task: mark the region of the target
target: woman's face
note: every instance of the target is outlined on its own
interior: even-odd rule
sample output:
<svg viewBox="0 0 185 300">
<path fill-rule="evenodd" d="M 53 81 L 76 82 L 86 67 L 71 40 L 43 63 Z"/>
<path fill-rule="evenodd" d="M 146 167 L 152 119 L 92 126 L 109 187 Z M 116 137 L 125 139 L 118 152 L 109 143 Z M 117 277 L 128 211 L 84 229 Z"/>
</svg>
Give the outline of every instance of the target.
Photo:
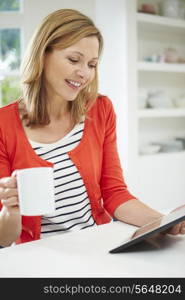
<svg viewBox="0 0 185 300">
<path fill-rule="evenodd" d="M 94 78 L 95 74 L 95 71 L 98 61 L 99 43 L 98 38 L 96 36 L 83 38 L 79 41 L 71 46 L 62 50 L 58 49 L 54 49 L 46 54 L 44 66 L 44 79 L 46 91 L 48 99 L 52 101 L 52 98 L 59 99 L 59 101 L 64 100 L 70 101 L 75 100 L 79 92 L 91 82 Z"/>
</svg>

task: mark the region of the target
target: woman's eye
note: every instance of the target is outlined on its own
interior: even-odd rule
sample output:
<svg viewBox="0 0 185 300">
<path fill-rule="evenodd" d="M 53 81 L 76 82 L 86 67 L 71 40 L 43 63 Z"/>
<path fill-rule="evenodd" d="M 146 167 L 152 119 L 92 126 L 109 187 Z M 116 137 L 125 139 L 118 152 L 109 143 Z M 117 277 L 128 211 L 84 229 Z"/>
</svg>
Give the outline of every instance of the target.
<svg viewBox="0 0 185 300">
<path fill-rule="evenodd" d="M 69 61 L 73 63 L 79 62 L 78 61 L 78 60 L 70 58 L 69 57 Z"/>
<path fill-rule="evenodd" d="M 89 65 L 90 68 L 96 68 L 96 65 Z"/>
</svg>

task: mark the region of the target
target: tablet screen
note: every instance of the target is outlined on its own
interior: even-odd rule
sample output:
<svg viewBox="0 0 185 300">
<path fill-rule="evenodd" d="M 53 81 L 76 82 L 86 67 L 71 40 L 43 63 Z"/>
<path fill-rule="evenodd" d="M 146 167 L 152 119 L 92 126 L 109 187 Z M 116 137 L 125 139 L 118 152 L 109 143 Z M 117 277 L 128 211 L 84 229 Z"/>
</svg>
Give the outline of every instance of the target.
<svg viewBox="0 0 185 300">
<path fill-rule="evenodd" d="M 138 229 L 130 239 L 124 242 L 119 246 L 109 251 L 111 253 L 116 253 L 124 251 L 124 249 L 128 248 L 128 247 L 144 240 L 147 238 L 151 237 L 157 233 L 162 232 L 175 225 L 184 220 L 185 220 L 185 205 L 178 208 L 174 211 L 170 213 L 167 215 L 161 217 L 154 221 L 143 226 Z"/>
</svg>

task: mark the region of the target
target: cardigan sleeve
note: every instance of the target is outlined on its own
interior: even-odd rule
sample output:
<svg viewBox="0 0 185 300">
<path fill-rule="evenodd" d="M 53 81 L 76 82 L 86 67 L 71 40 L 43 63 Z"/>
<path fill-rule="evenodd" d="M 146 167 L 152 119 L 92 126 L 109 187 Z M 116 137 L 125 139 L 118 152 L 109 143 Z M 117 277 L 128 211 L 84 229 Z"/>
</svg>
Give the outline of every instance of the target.
<svg viewBox="0 0 185 300">
<path fill-rule="evenodd" d="M 114 212 L 117 207 L 123 203 L 131 199 L 136 199 L 128 190 L 125 182 L 123 176 L 123 174 L 117 149 L 116 134 L 116 117 L 113 106 L 110 100 L 107 98 L 106 104 L 104 109 L 105 113 L 105 135 L 103 147 L 103 152 L 102 171 L 100 184 L 101 188 L 102 198 L 103 196 L 104 207 L 111 216 L 114 216 Z"/>
<path fill-rule="evenodd" d="M 7 151 L 6 152 L 6 148 L 2 138 L 1 129 L 0 130 L 0 178 L 9 176 L 11 175 L 10 164 Z"/>
<path fill-rule="evenodd" d="M 10 164 L 8 158 L 7 152 L 6 151 L 5 146 L 2 139 L 1 130 L 0 131 L 0 178 L 5 177 L 11 176 L 10 175 L 11 173 L 10 168 Z M 1 204 L 1 200 L 0 203 L 0 210 L 2 205 Z"/>
</svg>

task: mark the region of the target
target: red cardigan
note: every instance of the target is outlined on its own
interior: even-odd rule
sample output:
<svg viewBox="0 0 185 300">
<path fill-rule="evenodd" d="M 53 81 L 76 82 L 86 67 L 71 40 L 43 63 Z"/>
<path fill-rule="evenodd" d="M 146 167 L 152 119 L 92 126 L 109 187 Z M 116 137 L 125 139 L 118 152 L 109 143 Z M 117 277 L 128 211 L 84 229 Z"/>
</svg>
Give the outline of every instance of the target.
<svg viewBox="0 0 185 300">
<path fill-rule="evenodd" d="M 99 96 L 94 104 L 88 112 L 88 118 L 86 118 L 83 136 L 81 142 L 72 151 L 68 152 L 70 158 L 74 163 L 78 169 L 82 177 L 87 190 L 88 195 L 91 205 L 93 218 L 97 224 L 101 224 L 110 222 L 116 208 L 128 200 L 136 197 L 130 194 L 124 181 L 117 150 L 116 139 L 116 119 L 114 110 L 111 101 L 105 96 Z M 18 103 L 14 102 L 0 109 L 0 178 L 10 176 L 14 170 L 19 169 L 43 166 L 52 166 L 52 163 L 45 161 L 36 155 L 29 142 L 22 126 L 18 111 Z M 40 216 L 32 217 L 22 216 L 22 232 L 20 237 L 15 243 L 20 243 L 38 239 L 40 238 L 41 220 Z"/>
</svg>

